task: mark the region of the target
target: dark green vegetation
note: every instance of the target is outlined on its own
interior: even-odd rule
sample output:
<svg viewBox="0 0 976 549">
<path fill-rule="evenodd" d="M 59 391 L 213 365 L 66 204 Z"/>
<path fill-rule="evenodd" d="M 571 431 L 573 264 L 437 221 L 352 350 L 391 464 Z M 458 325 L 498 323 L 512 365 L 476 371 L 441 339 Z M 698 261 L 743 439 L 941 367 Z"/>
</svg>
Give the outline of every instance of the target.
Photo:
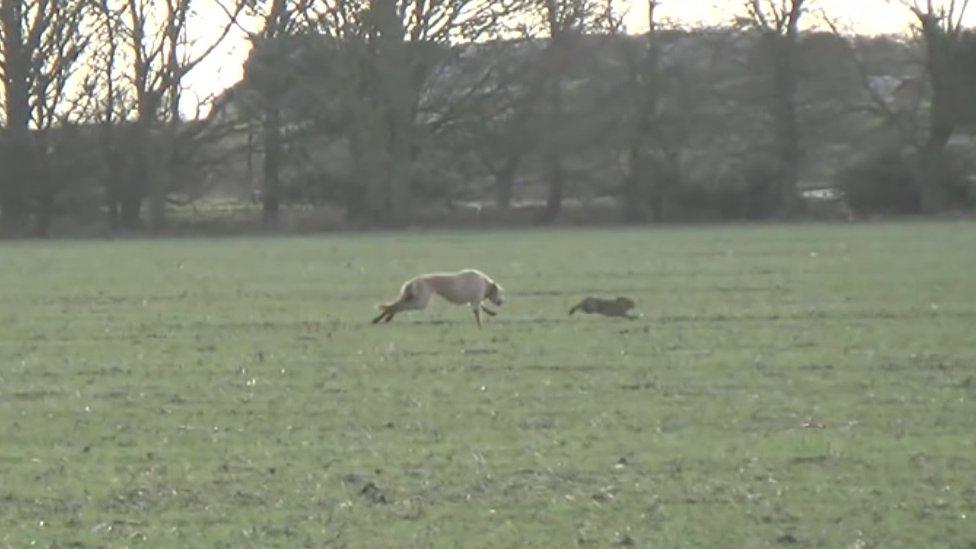
<svg viewBox="0 0 976 549">
<path fill-rule="evenodd" d="M 816 0 L 732 1 L 727 24 L 709 28 L 674 21 L 652 1 L 620 0 L 221 0 L 225 13 L 211 0 L 180 0 L 173 5 L 145 0 L 64 0 L 56 2 L 0 1 L 0 236 L 202 231 L 208 203 L 226 203 L 245 216 L 222 219 L 226 231 L 301 231 L 338 225 L 349 228 L 569 224 L 582 217 L 590 224 L 867 217 L 894 213 L 931 214 L 975 208 L 976 40 L 964 1 L 889 2 L 890 15 L 864 14 L 865 19 L 886 19 L 900 12 L 912 22 L 899 37 L 843 35 L 839 12 Z M 218 64 L 230 75 L 236 62 L 242 78 L 224 91 L 204 89 Z M 198 26 L 211 32 L 196 38 Z"/>
<path fill-rule="evenodd" d="M 0 546 L 283 546 L 659 546 L 969 547 L 976 542 L 975 329 L 976 321 L 976 224 L 931 224 L 710 228 L 620 231 L 452 233 L 341 236 L 325 238 L 63 242 L 0 246 Z M 479 332 L 468 310 L 439 304 L 382 326 L 368 325 L 375 304 L 394 297 L 403 279 L 418 272 L 476 265 L 499 279 L 509 293 L 501 314 Z M 569 306 L 586 294 L 633 297 L 645 318 L 633 321 L 566 315 Z"/>
</svg>

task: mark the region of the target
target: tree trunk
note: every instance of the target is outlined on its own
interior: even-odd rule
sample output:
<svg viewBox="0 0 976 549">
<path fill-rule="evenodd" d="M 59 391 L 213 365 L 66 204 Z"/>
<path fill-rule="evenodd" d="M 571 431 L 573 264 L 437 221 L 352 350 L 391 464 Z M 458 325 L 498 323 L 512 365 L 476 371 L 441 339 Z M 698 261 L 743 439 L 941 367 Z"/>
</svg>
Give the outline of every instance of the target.
<svg viewBox="0 0 976 549">
<path fill-rule="evenodd" d="M 948 183 L 949 177 L 945 143 L 936 141 L 928 144 L 920 151 L 919 158 L 920 164 L 917 172 L 918 176 L 917 184 L 920 192 L 921 202 L 920 206 L 923 213 L 930 214 L 941 212 L 946 210 L 950 207 L 951 199 Z"/>
<path fill-rule="evenodd" d="M 646 175 L 640 164 L 640 152 L 642 140 L 635 134 L 628 152 L 627 161 L 627 172 L 624 183 L 623 204 L 623 219 L 625 223 L 641 223 L 646 222 L 647 218 L 646 212 L 643 206 L 645 197 L 642 183 L 645 179 Z"/>
<path fill-rule="evenodd" d="M 654 223 L 660 223 L 665 221 L 665 194 L 658 189 L 655 189 L 651 194 L 649 201 L 649 205 L 651 213 L 651 218 Z"/>
<path fill-rule="evenodd" d="M 49 145 L 49 130 L 38 131 L 35 137 L 35 146 L 36 172 L 34 184 L 34 222 L 33 233 L 35 237 L 49 237 L 52 223 L 55 198 L 54 181 L 51 164 L 51 159 L 48 153 Z M 56 154 L 60 154 L 59 150 Z"/>
<path fill-rule="evenodd" d="M 170 188 L 171 179 L 174 175 L 174 159 L 176 154 L 177 140 L 176 120 L 166 125 L 158 128 L 158 132 L 154 135 L 148 124 L 144 133 L 146 141 L 150 148 L 159 151 L 154 155 L 146 155 L 146 170 L 148 175 L 147 182 L 149 186 L 148 199 L 148 224 L 151 231 L 159 232 L 165 229 L 167 224 L 166 203 Z"/>
<path fill-rule="evenodd" d="M 795 68 L 795 36 L 788 34 L 784 36 L 772 34 L 767 37 L 768 52 L 772 57 L 774 134 L 776 138 L 777 155 L 780 165 L 780 214 L 786 217 L 796 215 L 799 203 L 798 189 L 800 150 L 796 99 L 797 85 L 797 76 Z"/>
<path fill-rule="evenodd" d="M 549 170 L 549 180 L 546 204 L 539 218 L 539 223 L 548 224 L 555 222 L 561 212 L 561 208 L 564 194 L 565 172 L 561 159 L 558 155 L 553 154 L 548 158 Z"/>
<path fill-rule="evenodd" d="M 917 184 L 921 194 L 921 208 L 924 213 L 936 213 L 949 209 L 951 200 L 949 187 L 948 162 L 946 148 L 956 128 L 957 94 L 958 85 L 952 61 L 951 41 L 954 38 L 939 26 L 938 19 L 930 16 L 921 22 L 926 45 L 927 65 L 932 92 L 929 111 L 930 123 L 929 137 L 919 152 L 920 161 Z"/>
<path fill-rule="evenodd" d="M 495 174 L 496 192 L 496 206 L 499 211 L 505 211 L 510 210 L 513 196 L 515 180 L 521 160 L 520 155 L 510 155 L 500 170 Z"/>
<path fill-rule="evenodd" d="M 949 209 L 951 200 L 949 186 L 948 160 L 946 150 L 956 126 L 948 90 L 940 89 L 946 86 L 945 82 L 935 85 L 936 79 L 933 74 L 933 97 L 930 109 L 931 125 L 929 137 L 919 152 L 920 162 L 917 184 L 921 193 L 921 208 L 924 213 L 936 213 Z"/>
<path fill-rule="evenodd" d="M 120 205 L 121 209 L 120 218 L 122 228 L 133 230 L 142 228 L 141 213 L 143 199 L 145 198 L 145 190 L 151 176 L 148 164 L 147 138 L 141 124 L 137 123 L 133 130 L 132 154 L 130 158 L 130 168 L 121 189 Z"/>
<path fill-rule="evenodd" d="M 124 229 L 133 230 L 141 229 L 141 219 L 142 193 L 134 186 L 134 182 L 130 181 L 122 190 L 119 200 L 119 226 Z"/>
<path fill-rule="evenodd" d="M 563 138 L 566 128 L 566 117 L 563 111 L 562 82 L 562 76 L 559 68 L 554 68 L 554 72 L 550 80 L 550 97 L 549 136 L 545 154 L 549 172 L 549 177 L 546 206 L 541 215 L 539 221 L 546 224 L 554 222 L 560 214 L 564 192 L 565 174 L 562 156 L 564 152 Z M 561 40 L 554 39 L 552 47 L 554 54 L 562 53 Z M 559 59 L 558 55 L 553 59 Z"/>
<path fill-rule="evenodd" d="M 123 151 L 128 153 L 128 169 L 120 190 L 120 220 L 122 228 L 133 230 L 142 228 L 141 212 L 143 200 L 150 194 L 156 193 L 156 185 L 153 181 L 154 175 L 151 163 L 150 141 L 152 132 L 152 120 L 154 109 L 151 105 L 140 106 L 139 117 L 135 123 L 131 125 L 127 136 L 130 141 L 124 145 Z M 150 218 L 151 222 L 160 221 Z"/>
<path fill-rule="evenodd" d="M 547 136 L 543 155 L 549 174 L 546 204 L 539 218 L 539 223 L 553 223 L 561 213 L 565 189 L 566 172 L 564 158 L 577 150 L 579 136 L 564 106 L 563 87 L 568 67 L 576 62 L 575 56 L 574 39 L 582 36 L 585 27 L 586 17 L 583 3 L 568 4 L 555 0 L 546 0 L 544 4 L 549 43 L 544 60 L 547 66 L 543 68 L 543 96 L 548 102 L 545 119 Z"/>
<path fill-rule="evenodd" d="M 262 207 L 264 223 L 269 226 L 277 225 L 279 218 L 280 194 L 280 165 L 282 152 L 280 111 L 275 106 L 268 106 L 265 115 L 263 126 L 264 153 Z"/>
<path fill-rule="evenodd" d="M 105 187 L 104 191 L 105 195 L 107 221 L 110 229 L 114 231 L 120 228 L 122 224 L 120 207 L 123 182 L 121 176 L 120 165 L 112 152 L 108 152 L 103 158 L 105 159 L 106 175 Z"/>
<path fill-rule="evenodd" d="M 352 180 L 347 183 L 344 194 L 347 218 L 359 225 L 366 225 L 372 222 L 371 216 L 375 204 L 377 192 L 373 175 L 374 169 L 374 162 L 370 162 L 366 144 L 371 142 L 366 136 L 368 129 L 368 116 L 360 103 L 353 102 L 353 113 L 351 118 L 355 121 L 350 128 L 349 143 L 352 168 L 351 173 Z"/>
<path fill-rule="evenodd" d="M 412 165 L 409 148 L 409 122 L 401 111 L 392 115 L 398 119 L 391 123 L 391 131 L 388 149 L 388 164 L 385 176 L 387 187 L 384 217 L 385 224 L 395 227 L 408 226 L 412 219 L 412 195 L 410 185 L 411 180 L 410 175 Z"/>
<path fill-rule="evenodd" d="M 149 197 L 149 209 L 148 213 L 149 227 L 151 231 L 156 232 L 162 231 L 166 225 L 166 217 L 165 206 L 166 202 L 165 181 L 163 174 L 155 173 L 155 177 L 152 177 L 151 183 L 151 191 Z"/>
<path fill-rule="evenodd" d="M 104 193 L 107 221 L 110 229 L 114 231 L 122 228 L 121 204 L 125 182 L 123 175 L 124 158 L 119 149 L 115 122 L 109 121 L 102 124 L 99 145 L 101 158 L 105 171 Z"/>
<path fill-rule="evenodd" d="M 7 133 L 3 146 L 3 169 L 4 173 L 0 174 L 0 183 L 3 187 L 0 196 L 0 233 L 7 235 L 18 236 L 23 234 L 28 225 L 30 208 L 27 189 L 27 184 L 30 180 L 32 171 L 31 160 L 32 149 L 29 143 L 29 137 L 13 128 L 7 128 Z"/>
<path fill-rule="evenodd" d="M 119 229 L 121 224 L 119 202 L 117 196 L 113 195 L 108 195 L 105 206 L 106 208 L 107 222 L 110 230 L 115 231 Z"/>
<path fill-rule="evenodd" d="M 418 69 L 408 50 L 406 31 L 397 3 L 386 0 L 369 0 L 368 9 L 371 17 L 369 61 L 373 82 L 365 87 L 370 106 L 375 112 L 361 112 L 360 122 L 366 126 L 362 128 L 379 139 L 371 143 L 364 140 L 364 152 L 369 153 L 378 145 L 382 152 L 365 158 L 362 166 L 377 177 L 367 182 L 370 190 L 367 194 L 373 221 L 385 226 L 404 226 L 412 221 L 412 202 L 411 175 L 413 164 L 411 159 L 415 142 L 414 115 L 418 99 L 417 76 L 413 71 Z"/>
<path fill-rule="evenodd" d="M 642 155 L 653 130 L 653 121 L 657 119 L 661 75 L 660 64 L 660 52 L 658 47 L 656 11 L 659 3 L 654 0 L 648 0 L 647 9 L 649 26 L 646 35 L 647 47 L 644 58 L 630 66 L 630 82 L 637 120 L 630 142 L 627 158 L 627 172 L 625 176 L 623 194 L 623 219 L 625 223 L 643 223 L 647 221 L 646 205 L 651 207 L 652 212 L 661 209 L 655 207 L 655 199 L 661 194 L 654 188 L 646 189 L 650 175 Z M 655 213 L 652 219 L 659 220 Z"/>
<path fill-rule="evenodd" d="M 49 237 L 53 220 L 54 200 L 54 194 L 52 189 L 48 188 L 40 193 L 36 200 L 35 211 L 34 235 L 38 237 L 45 238 Z"/>
<path fill-rule="evenodd" d="M 29 184 L 34 170 L 33 151 L 29 127 L 30 115 L 29 90 L 30 67 L 22 30 L 23 16 L 23 3 L 18 0 L 0 0 L 0 25 L 3 31 L 3 44 L 4 58 L 3 83 L 5 90 L 5 103 L 6 127 L 3 131 L 2 155 L 4 173 L 0 181 L 0 230 L 6 234 L 23 234 L 29 220 Z"/>
</svg>

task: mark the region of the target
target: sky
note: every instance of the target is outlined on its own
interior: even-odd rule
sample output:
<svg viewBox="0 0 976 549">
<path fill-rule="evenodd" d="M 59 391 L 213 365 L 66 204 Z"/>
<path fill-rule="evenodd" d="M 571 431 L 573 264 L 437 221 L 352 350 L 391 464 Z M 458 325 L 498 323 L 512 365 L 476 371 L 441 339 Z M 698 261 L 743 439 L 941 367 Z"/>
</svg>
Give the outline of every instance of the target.
<svg viewBox="0 0 976 549">
<path fill-rule="evenodd" d="M 844 30 L 867 34 L 889 34 L 906 32 L 910 27 L 913 16 L 899 0 L 808 0 L 811 12 L 805 18 L 809 26 L 822 20 L 821 11 L 826 14 Z M 248 53 L 249 45 L 243 34 L 239 32 L 230 36 L 222 47 L 209 59 L 187 77 L 192 95 L 202 97 L 219 92 L 241 80 L 243 62 Z M 743 0 L 659 0 L 657 19 L 681 25 L 693 26 L 701 24 L 714 25 L 729 23 L 742 11 Z M 647 28 L 647 0 L 618 0 L 627 13 L 625 22 L 628 32 L 641 32 Z M 223 21 L 223 15 L 215 9 L 211 14 L 205 10 L 198 16 L 204 29 L 220 27 L 213 21 Z M 966 24 L 976 27 L 976 4 L 967 13 Z"/>
<path fill-rule="evenodd" d="M 811 21 L 817 19 L 817 12 L 822 10 L 833 19 L 856 28 L 860 32 L 866 34 L 896 33 L 906 29 L 911 19 L 911 14 L 900 4 L 900 0 L 808 0 L 810 10 L 807 19 Z M 743 0 L 660 0 L 657 15 L 662 19 L 668 19 L 684 24 L 718 24 L 730 22 L 737 14 L 743 13 Z M 631 32 L 646 29 L 647 9 L 647 0 L 629 0 L 630 17 L 627 22 Z"/>
</svg>

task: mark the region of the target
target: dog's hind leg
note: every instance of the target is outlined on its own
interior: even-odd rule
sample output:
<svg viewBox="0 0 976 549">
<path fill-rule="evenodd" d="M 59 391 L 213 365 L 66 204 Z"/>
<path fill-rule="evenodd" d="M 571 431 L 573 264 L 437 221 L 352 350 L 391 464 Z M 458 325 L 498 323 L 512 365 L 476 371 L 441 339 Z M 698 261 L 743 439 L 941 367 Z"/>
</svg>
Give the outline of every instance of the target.
<svg viewBox="0 0 976 549">
<path fill-rule="evenodd" d="M 372 320 L 373 325 L 382 321 L 387 322 L 392 320 L 395 314 L 403 310 L 412 308 L 411 303 L 416 297 L 410 285 L 405 285 L 401 292 L 401 295 L 393 302 L 387 305 L 380 305 L 381 313 Z"/>
<path fill-rule="evenodd" d="M 381 313 L 371 320 L 372 324 L 376 324 L 378 323 L 386 317 L 387 317 L 389 313 L 389 309 L 385 306 L 383 306 L 382 309 Z"/>
<path fill-rule="evenodd" d="M 376 324 L 382 321 L 387 322 L 393 319 L 396 313 L 400 311 L 400 301 L 387 305 L 381 305 L 380 307 L 382 312 L 379 315 L 372 319 L 372 323 Z"/>
</svg>

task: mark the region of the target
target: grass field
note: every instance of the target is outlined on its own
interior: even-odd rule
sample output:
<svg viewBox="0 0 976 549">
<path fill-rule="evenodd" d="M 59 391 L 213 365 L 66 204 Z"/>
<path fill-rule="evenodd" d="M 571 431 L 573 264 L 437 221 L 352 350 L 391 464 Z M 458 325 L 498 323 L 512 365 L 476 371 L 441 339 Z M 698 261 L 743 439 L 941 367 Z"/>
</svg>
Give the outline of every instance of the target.
<svg viewBox="0 0 976 549">
<path fill-rule="evenodd" d="M 945 223 L 325 236 L 311 238 L 87 241 L 0 243 L 0 546 L 363 547 L 609 547 L 975 547 L 976 539 L 976 223 Z M 440 304 L 379 327 L 368 324 L 377 303 L 394 297 L 403 279 L 418 272 L 477 266 L 501 281 L 508 294 L 502 313 L 479 332 L 468 310 Z M 634 321 L 565 315 L 569 306 L 583 294 L 632 296 L 644 318 Z"/>
</svg>

